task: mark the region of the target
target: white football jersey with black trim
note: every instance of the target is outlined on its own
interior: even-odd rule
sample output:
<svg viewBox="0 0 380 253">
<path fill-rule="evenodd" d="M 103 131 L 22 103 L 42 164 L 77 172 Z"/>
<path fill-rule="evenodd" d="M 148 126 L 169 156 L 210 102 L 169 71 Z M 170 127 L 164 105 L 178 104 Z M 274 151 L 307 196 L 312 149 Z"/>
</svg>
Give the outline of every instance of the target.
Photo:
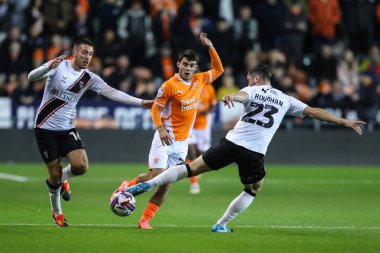
<svg viewBox="0 0 380 253">
<path fill-rule="evenodd" d="M 74 127 L 74 122 L 76 115 L 76 105 L 87 89 L 100 93 L 103 88 L 108 85 L 97 75 L 86 69 L 78 71 L 73 69 L 69 60 L 65 60 L 60 63 L 58 67 L 49 71 L 43 75 L 43 78 L 47 77 L 47 79 L 41 104 L 38 110 L 35 121 L 35 127 L 40 128 L 59 131 L 64 130 L 68 130 Z M 40 68 L 46 68 L 50 62 L 43 64 Z"/>
<path fill-rule="evenodd" d="M 307 105 L 299 100 L 285 94 L 269 85 L 262 85 L 260 86 L 249 86 L 242 89 L 244 92 L 248 93 L 248 99 L 243 103 L 244 107 L 244 111 L 238 122 L 233 129 L 228 132 L 226 138 L 236 144 L 244 147 L 248 149 L 265 155 L 269 144 L 286 114 L 299 117 L 303 117 L 304 116 L 303 112 Z"/>
</svg>

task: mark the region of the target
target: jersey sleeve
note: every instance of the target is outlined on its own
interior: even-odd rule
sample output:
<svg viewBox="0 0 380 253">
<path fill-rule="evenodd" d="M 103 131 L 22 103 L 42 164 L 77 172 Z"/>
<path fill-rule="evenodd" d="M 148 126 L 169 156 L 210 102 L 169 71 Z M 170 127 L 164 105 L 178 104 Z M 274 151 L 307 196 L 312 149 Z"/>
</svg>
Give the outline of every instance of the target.
<svg viewBox="0 0 380 253">
<path fill-rule="evenodd" d="M 209 54 L 211 59 L 211 64 L 212 68 L 210 72 L 210 83 L 219 77 L 224 71 L 224 69 L 222 63 L 218 54 L 215 48 L 213 48 L 209 50 Z"/>
<path fill-rule="evenodd" d="M 93 90 L 99 94 L 104 96 L 114 101 L 132 105 L 141 106 L 142 104 L 142 99 L 137 98 L 129 95 L 125 93 L 110 86 L 101 79 L 98 75 L 91 73 L 90 73 L 92 80 L 89 89 Z"/>
<path fill-rule="evenodd" d="M 247 100 L 241 103 L 244 104 L 245 104 L 253 97 L 254 93 L 254 89 L 250 88 L 252 87 L 247 86 L 247 87 L 242 88 L 244 89 L 239 90 L 245 92 L 248 94 Z"/>
<path fill-rule="evenodd" d="M 89 89 L 99 94 L 100 94 L 103 89 L 108 85 L 102 78 L 97 75 L 93 73 L 90 73 L 91 78 L 92 80 L 90 84 Z"/>
<path fill-rule="evenodd" d="M 211 83 L 219 77 L 224 71 L 224 69 L 221 61 L 215 49 L 216 48 L 213 48 L 209 50 L 209 54 L 211 59 L 211 63 L 212 69 L 206 72 L 203 72 L 196 74 L 202 81 L 204 83 Z"/>
<path fill-rule="evenodd" d="M 30 81 L 34 81 L 51 76 L 52 76 L 57 72 L 58 68 L 51 69 L 48 67 L 51 62 L 51 61 L 45 63 L 39 67 L 33 70 L 28 74 L 28 78 Z"/>
<path fill-rule="evenodd" d="M 288 115 L 299 117 L 303 117 L 305 116 L 304 111 L 307 106 L 308 105 L 304 103 L 297 99 L 293 97 L 289 96 L 290 104 L 290 106 L 287 112 L 287 116 Z"/>
<path fill-rule="evenodd" d="M 166 107 L 165 106 L 171 98 L 173 93 L 172 90 L 172 85 L 168 82 L 166 82 L 162 84 L 157 93 L 156 97 L 154 101 L 154 104 L 162 107 Z"/>
</svg>

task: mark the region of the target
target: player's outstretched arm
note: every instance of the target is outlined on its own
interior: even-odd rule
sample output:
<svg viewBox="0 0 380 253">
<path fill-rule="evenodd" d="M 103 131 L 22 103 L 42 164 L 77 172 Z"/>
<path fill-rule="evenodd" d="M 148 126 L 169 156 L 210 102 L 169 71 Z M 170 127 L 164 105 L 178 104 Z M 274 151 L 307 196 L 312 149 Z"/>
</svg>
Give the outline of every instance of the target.
<svg viewBox="0 0 380 253">
<path fill-rule="evenodd" d="M 207 48 L 208 48 L 211 60 L 212 72 L 212 81 L 213 81 L 219 77 L 224 71 L 224 69 L 221 61 L 210 39 L 207 38 L 207 34 L 205 33 L 201 33 L 199 37 L 201 43 Z"/>
<path fill-rule="evenodd" d="M 28 74 L 28 78 L 30 81 L 34 81 L 47 77 L 52 69 L 56 69 L 63 60 L 68 56 L 64 55 L 60 55 L 62 56 L 57 57 L 52 60 L 33 70 Z"/>
<path fill-rule="evenodd" d="M 153 105 L 153 101 L 151 100 L 142 100 L 142 99 L 131 96 L 119 90 L 115 89 L 108 85 L 104 85 L 103 89 L 98 93 L 110 99 L 121 103 L 139 106 L 150 109 Z"/>
<path fill-rule="evenodd" d="M 228 106 L 228 108 L 234 107 L 234 103 L 232 102 L 238 102 L 242 103 L 246 101 L 248 98 L 248 93 L 247 93 L 243 91 L 240 91 L 238 92 L 226 95 L 221 98 L 221 100 L 224 104 L 224 106 Z"/>
<path fill-rule="evenodd" d="M 334 123 L 353 129 L 357 134 L 361 135 L 362 131 L 360 125 L 366 124 L 366 122 L 362 121 L 345 119 L 334 115 L 325 110 L 318 108 L 307 106 L 304 111 L 304 114 L 312 118 L 327 122 Z"/>
</svg>

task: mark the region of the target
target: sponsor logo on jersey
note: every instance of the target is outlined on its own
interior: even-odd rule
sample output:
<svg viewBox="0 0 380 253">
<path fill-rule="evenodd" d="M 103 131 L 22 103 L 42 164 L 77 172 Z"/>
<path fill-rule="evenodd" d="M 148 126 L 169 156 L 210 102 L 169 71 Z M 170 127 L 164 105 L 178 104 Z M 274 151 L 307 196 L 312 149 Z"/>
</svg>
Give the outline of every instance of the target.
<svg viewBox="0 0 380 253">
<path fill-rule="evenodd" d="M 56 87 L 52 87 L 50 91 L 51 94 L 55 97 L 66 102 L 78 102 L 80 98 L 80 94 L 74 93 L 67 91 L 55 88 Z"/>
<path fill-rule="evenodd" d="M 181 111 L 185 111 L 195 109 L 198 107 L 198 103 L 199 101 L 195 99 L 195 97 L 190 98 L 192 99 L 184 100 L 180 100 L 181 102 Z"/>
</svg>

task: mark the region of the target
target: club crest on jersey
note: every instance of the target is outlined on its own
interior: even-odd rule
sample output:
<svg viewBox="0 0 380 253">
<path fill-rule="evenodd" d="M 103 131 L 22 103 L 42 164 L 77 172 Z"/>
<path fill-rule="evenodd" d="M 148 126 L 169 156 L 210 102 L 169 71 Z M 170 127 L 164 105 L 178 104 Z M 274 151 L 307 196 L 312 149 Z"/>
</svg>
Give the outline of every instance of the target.
<svg viewBox="0 0 380 253">
<path fill-rule="evenodd" d="M 154 161 L 155 164 L 157 164 L 159 160 L 159 158 L 155 158 Z"/>
<path fill-rule="evenodd" d="M 66 83 L 66 81 L 68 77 L 62 76 L 61 82 Z"/>
<path fill-rule="evenodd" d="M 193 89 L 197 89 L 198 85 L 199 84 L 195 83 L 193 85 Z"/>
<path fill-rule="evenodd" d="M 157 93 L 157 97 L 161 97 L 163 95 L 164 89 L 162 88 L 160 88 Z"/>
</svg>

